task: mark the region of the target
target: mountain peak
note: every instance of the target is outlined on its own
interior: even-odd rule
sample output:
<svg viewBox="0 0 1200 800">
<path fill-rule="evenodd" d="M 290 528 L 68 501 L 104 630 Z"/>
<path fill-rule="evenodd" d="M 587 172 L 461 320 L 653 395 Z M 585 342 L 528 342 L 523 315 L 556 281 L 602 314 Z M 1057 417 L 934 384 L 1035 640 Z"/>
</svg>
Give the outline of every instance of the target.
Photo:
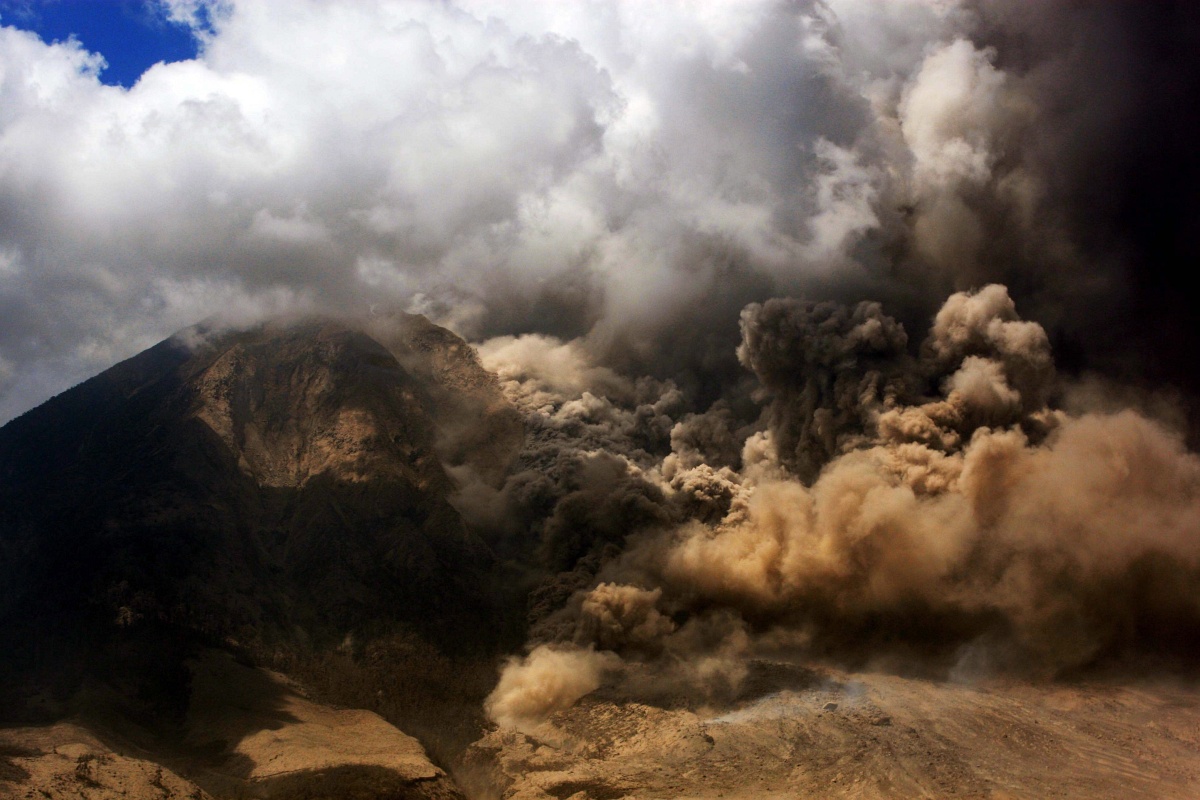
<svg viewBox="0 0 1200 800">
<path fill-rule="evenodd" d="M 276 321 L 245 329 L 191 328 L 87 381 L 0 429 L 0 632 L 11 639 L 11 658 L 46 662 L 16 667 L 19 673 L 57 672 L 53 680 L 70 686 L 92 668 L 94 655 L 146 639 L 225 641 L 266 657 L 333 646 L 355 631 L 399 626 L 453 647 L 461 630 L 494 616 L 481 585 L 496 561 L 487 546 L 466 528 L 450 501 L 456 487 L 449 470 L 466 467 L 481 475 L 504 472 L 524 438 L 520 420 L 464 340 L 420 317 L 397 314 L 363 324 L 326 317 Z M 49 654 L 60 646 L 81 652 Z"/>
<path fill-rule="evenodd" d="M 286 327 L 264 326 L 255 330 L 222 336 L 203 347 L 188 383 L 193 396 L 192 416 L 207 425 L 234 454 L 241 469 L 265 487 L 301 487 L 318 474 L 354 484 L 386 476 L 414 484 L 419 488 L 445 488 L 446 478 L 432 449 L 436 433 L 427 392 L 387 348 L 365 334 L 331 321 L 310 321 Z"/>
</svg>

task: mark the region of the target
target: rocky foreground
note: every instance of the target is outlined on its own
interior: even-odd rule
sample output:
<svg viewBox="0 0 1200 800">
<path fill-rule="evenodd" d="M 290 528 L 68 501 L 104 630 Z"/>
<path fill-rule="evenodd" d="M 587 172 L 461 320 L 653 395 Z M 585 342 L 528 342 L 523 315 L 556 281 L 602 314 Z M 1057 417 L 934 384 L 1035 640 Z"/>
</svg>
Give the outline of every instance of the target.
<svg viewBox="0 0 1200 800">
<path fill-rule="evenodd" d="M 511 729 L 493 731 L 475 744 L 468 755 L 476 783 L 512 800 L 647 798 L 1069 798 L 1194 798 L 1200 795 L 1200 692 L 1192 687 L 1097 684 L 968 686 L 877 674 L 856 674 L 759 663 L 756 668 L 757 695 L 728 709 L 675 708 L 625 701 L 598 691 L 529 736 Z"/>
<path fill-rule="evenodd" d="M 420 743 L 370 711 L 333 708 L 310 700 L 280 674 L 241 665 L 227 654 L 211 653 L 192 663 L 193 693 L 182 740 L 169 743 L 150 737 L 126 721 L 87 714 L 51 725 L 0 729 L 0 797 L 105 800 L 244 798 L 411 798 L 415 800 L 451 800 L 462 797 L 443 770 L 431 763 Z"/>
<path fill-rule="evenodd" d="M 1200 691 L 1193 686 L 1097 682 L 1038 685 L 1003 683 L 973 685 L 756 662 L 743 700 L 720 709 L 631 700 L 610 689 L 598 690 L 532 733 L 493 728 L 469 748 L 451 777 L 429 761 L 419 743 L 369 711 L 334 708 L 314 702 L 281 675 L 240 665 L 227 655 L 212 653 L 192 663 L 195 691 L 182 740 L 170 744 L 141 739 L 136 727 L 86 716 L 48 726 L 0 729 L 0 798 L 189 799 L 229 798 L 474 798 L 524 800 L 615 800 L 619 798 L 1039 798 L 1192 798 L 1200 796 Z"/>
</svg>

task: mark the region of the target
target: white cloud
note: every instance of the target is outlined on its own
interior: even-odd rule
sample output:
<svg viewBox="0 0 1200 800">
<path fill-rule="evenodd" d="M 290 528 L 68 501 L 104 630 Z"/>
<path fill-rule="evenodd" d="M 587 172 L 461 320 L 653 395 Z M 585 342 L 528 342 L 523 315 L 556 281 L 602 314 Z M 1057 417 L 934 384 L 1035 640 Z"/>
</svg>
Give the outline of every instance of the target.
<svg viewBox="0 0 1200 800">
<path fill-rule="evenodd" d="M 999 81 L 995 67 L 966 43 L 939 51 L 965 23 L 956 5 L 839 0 L 828 3 L 546 2 L 467 0 L 456 4 L 382 0 L 341 4 L 302 0 L 161 0 L 164 14 L 195 29 L 203 44 L 198 59 L 154 66 L 129 90 L 98 83 L 100 59 L 72 43 L 49 45 L 11 28 L 0 29 L 0 249 L 22 267 L 19 279 L 0 282 L 0 347 L 16 370 L 0 406 L 8 416 L 176 330 L 226 308 L 298 306 L 367 312 L 368 307 L 469 307 L 454 317 L 467 334 L 484 333 L 497 303 L 542 296 L 563 284 L 586 296 L 608 331 L 646 327 L 684 307 L 703 308 L 714 286 L 749 271 L 786 289 L 855 261 L 850 251 L 873 228 L 912 168 L 917 182 L 965 180 L 987 165 L 988 88 Z M 957 140 L 943 123 L 964 109 L 973 111 Z M 934 88 L 968 82 L 939 108 Z M 878 51 L 878 41 L 903 44 L 893 55 Z M 721 253 L 740 253 L 736 276 Z M 934 85 L 937 52 L 948 61 Z"/>
</svg>

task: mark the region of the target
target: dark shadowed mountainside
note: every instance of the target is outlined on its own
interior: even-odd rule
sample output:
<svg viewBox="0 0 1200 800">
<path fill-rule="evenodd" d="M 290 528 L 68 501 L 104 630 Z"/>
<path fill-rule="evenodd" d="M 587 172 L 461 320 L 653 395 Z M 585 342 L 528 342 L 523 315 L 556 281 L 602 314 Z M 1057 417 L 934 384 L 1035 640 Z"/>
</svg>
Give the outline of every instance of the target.
<svg viewBox="0 0 1200 800">
<path fill-rule="evenodd" d="M 326 652 L 403 631 L 454 655 L 489 651 L 503 634 L 501 601 L 487 588 L 497 561 L 484 543 L 468 532 L 447 499 L 455 486 L 446 469 L 475 458 L 478 473 L 501 472 L 522 440 L 521 422 L 463 340 L 417 316 L 375 319 L 373 336 L 331 319 L 268 324 L 244 332 L 192 328 L 89 380 L 0 428 L 0 634 L 4 657 L 5 710 L 16 716 L 55 713 L 90 679 L 115 687 L 135 708 L 158 719 L 182 714 L 187 702 L 185 659 L 197 643 L 231 646 L 262 661 L 304 662 Z"/>
</svg>

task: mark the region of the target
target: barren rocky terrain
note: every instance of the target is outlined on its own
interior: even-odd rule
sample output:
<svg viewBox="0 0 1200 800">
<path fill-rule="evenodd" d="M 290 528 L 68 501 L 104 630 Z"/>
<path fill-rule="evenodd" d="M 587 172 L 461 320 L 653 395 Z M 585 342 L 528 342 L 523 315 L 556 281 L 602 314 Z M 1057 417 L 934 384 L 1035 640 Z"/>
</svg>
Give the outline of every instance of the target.
<svg viewBox="0 0 1200 800">
<path fill-rule="evenodd" d="M 0 797 L 105 800 L 245 798 L 478 798 L 482 800 L 615 800 L 619 798 L 993 798 L 1195 798 L 1200 792 L 1200 689 L 1180 683 L 1097 680 L 1038 684 L 997 681 L 970 684 L 756 661 L 741 700 L 719 708 L 632 700 L 611 688 L 599 689 L 530 734 L 497 727 L 483 733 L 449 775 L 431 763 L 419 743 L 370 711 L 334 708 L 311 700 L 284 676 L 238 664 L 226 654 L 210 653 L 192 663 L 194 690 L 183 739 L 166 746 L 126 723 L 82 717 L 47 725 L 0 729 Z"/>
<path fill-rule="evenodd" d="M 1036 685 L 1001 682 L 967 685 L 893 676 L 757 663 L 755 681 L 761 693 L 726 708 L 662 708 L 595 692 L 530 736 L 511 729 L 491 731 L 469 752 L 479 795 L 526 800 L 550 798 L 847 798 L 1192 798 L 1200 795 L 1200 693 L 1193 686 L 1116 684 L 1105 682 Z"/>
<path fill-rule="evenodd" d="M 463 340 L 417 316 L 374 319 L 371 336 L 331 319 L 294 320 L 243 331 L 191 328 L 4 426 L 0 436 L 0 774 L 0 797 L 456 797 L 444 772 L 432 764 L 421 744 L 393 724 L 418 712 L 432 718 L 458 698 L 428 697 L 446 686 L 443 650 L 462 658 L 474 649 L 489 652 L 501 630 L 496 596 L 484 584 L 496 558 L 464 526 L 447 499 L 454 485 L 447 471 L 481 458 L 501 470 L 521 438 L 521 423 Z M 311 699 L 281 674 L 261 667 L 283 665 L 326 689 L 323 698 Z"/>
<path fill-rule="evenodd" d="M 308 699 L 282 675 L 242 665 L 226 654 L 211 652 L 190 664 L 193 690 L 181 740 L 164 741 L 120 719 L 88 714 L 50 725 L 0 728 L 0 797 L 105 800 L 128 800 L 313 797 L 366 798 L 412 798 L 416 800 L 451 800 L 458 796 L 445 772 L 431 763 L 420 743 L 370 711 L 333 708 Z"/>
</svg>

